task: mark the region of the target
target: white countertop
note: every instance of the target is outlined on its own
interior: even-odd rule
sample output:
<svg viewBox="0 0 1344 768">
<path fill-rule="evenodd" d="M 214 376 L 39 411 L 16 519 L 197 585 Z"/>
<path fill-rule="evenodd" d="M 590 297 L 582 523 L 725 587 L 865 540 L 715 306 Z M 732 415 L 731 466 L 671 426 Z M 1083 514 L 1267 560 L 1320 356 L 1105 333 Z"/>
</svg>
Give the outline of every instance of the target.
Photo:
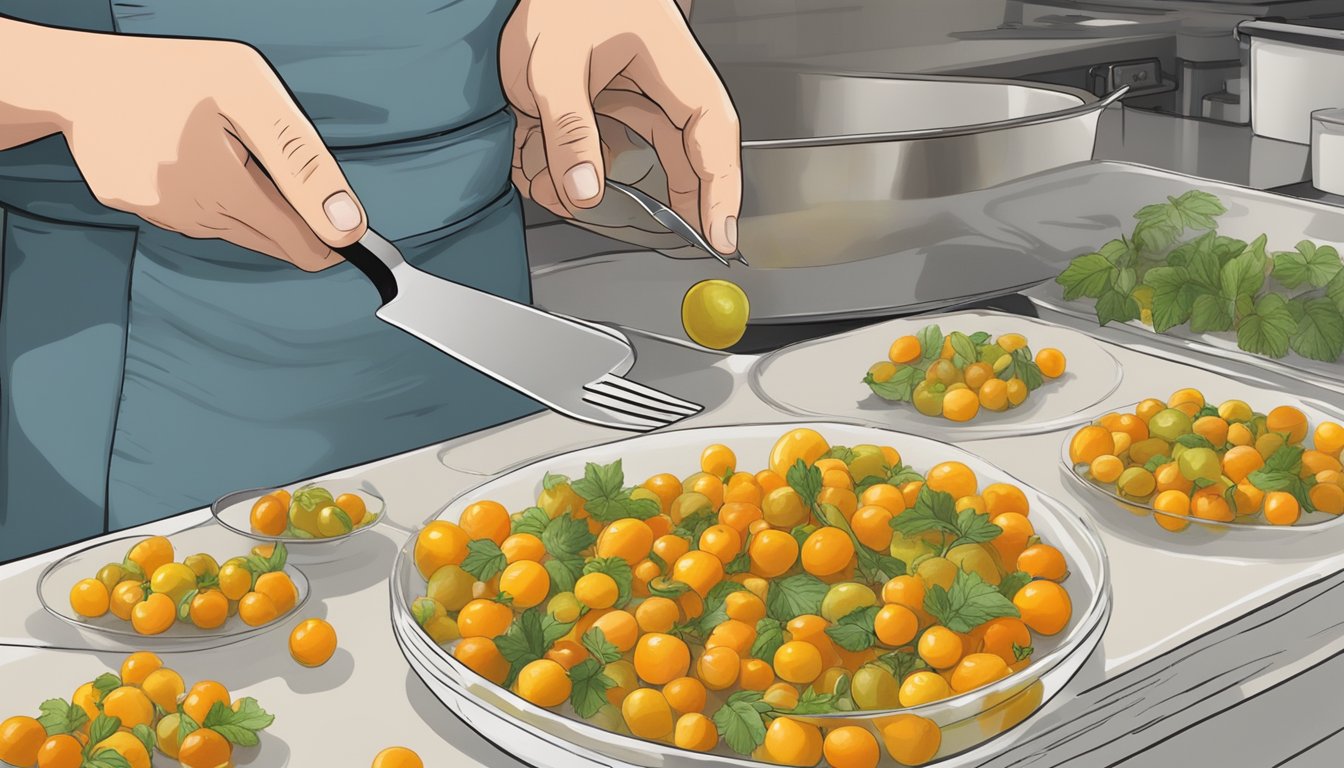
<svg viewBox="0 0 1344 768">
<path fill-rule="evenodd" d="M 1077 745 L 1123 731 L 1096 748 L 1108 763 L 1134 757 L 1209 717 L 1283 681 L 1343 650 L 1333 587 L 1344 564 L 1344 527 L 1325 528 L 1293 546 L 1271 547 L 1240 537 L 1167 536 L 1149 521 L 1131 517 L 1075 489 L 1061 474 L 1058 455 L 1062 432 L 965 443 L 965 447 L 1063 502 L 1092 508 L 1109 556 L 1114 611 L 1099 650 L 1066 690 L 1039 714 L 1001 739 L 947 764 L 980 764 L 1013 746 L 1012 759 L 1054 765 Z M 242 765 L 365 765 L 383 747 L 401 743 L 417 750 L 429 765 L 498 766 L 512 763 L 442 707 L 410 671 L 390 633 L 387 579 L 395 553 L 414 529 L 453 497 L 494 473 L 533 457 L 625 435 L 546 414 L 368 465 L 361 473 L 386 494 L 390 524 L 371 531 L 361 549 L 339 563 L 305 568 L 314 592 L 301 614 L 260 637 L 215 650 L 164 656 L 190 680 L 216 678 L 236 693 L 254 696 L 277 717 L 258 749 L 239 754 Z M 59 551 L 0 567 L 0 687 L 5 715 L 31 711 L 45 698 L 70 695 L 77 685 L 118 664 L 123 654 L 85 651 L 78 635 L 40 609 L 33 591 L 38 573 Z M 637 336 L 641 362 L 635 377 L 708 406 L 685 426 L 786 421 L 744 383 L 754 357 L 714 355 Z M 1185 367 L 1115 347 L 1127 377 L 1104 405 L 1117 407 L 1178 384 L 1201 387 L 1215 397 L 1237 396 L 1247 390 L 1212 371 Z M 287 657 L 286 636 L 295 622 L 310 615 L 328 618 L 340 636 L 340 651 L 325 667 L 305 670 Z M 1261 752 L 1280 761 L 1328 734 L 1312 732 L 1255 741 Z M 136 533 L 169 532 L 208 521 L 208 513 L 198 511 L 147 526 Z M 1284 617 L 1257 628 L 1228 623 L 1266 604 Z M 1332 709 L 1312 698 L 1293 723 L 1320 723 Z M 1041 747 L 1076 727 L 1078 734 L 1044 753 Z M 1209 732 L 1198 743 L 1208 750 L 1226 741 Z M 1182 696 L 1192 689 L 1201 695 L 1193 702 Z M 70 650 L 28 647 L 53 644 Z"/>
</svg>

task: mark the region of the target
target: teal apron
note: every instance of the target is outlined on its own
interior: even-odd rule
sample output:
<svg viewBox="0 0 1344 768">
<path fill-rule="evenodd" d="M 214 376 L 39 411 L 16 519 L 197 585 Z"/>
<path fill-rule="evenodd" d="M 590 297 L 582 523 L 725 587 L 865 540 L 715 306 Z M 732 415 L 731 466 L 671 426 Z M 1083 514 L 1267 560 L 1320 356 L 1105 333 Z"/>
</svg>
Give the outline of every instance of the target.
<svg viewBox="0 0 1344 768">
<path fill-rule="evenodd" d="M 59 136 L 0 153 L 0 204 L 5 211 L 0 279 L 0 561 L 197 508 L 232 490 L 293 481 L 457 436 L 540 410 L 538 405 L 374 318 L 378 293 L 358 271 L 345 263 L 315 275 L 225 242 L 188 239 L 101 206 L 92 198 Z M 333 150 L 374 225 L 422 269 L 517 300 L 531 300 L 519 201 L 508 180 L 513 125 L 497 80 L 497 39 L 513 4 L 499 0 L 326 0 L 320 4 L 263 0 L 160 0 L 108 4 L 108 0 L 0 0 L 0 13 L 45 24 L 144 35 L 197 36 L 247 41 L 268 57 Z"/>
</svg>

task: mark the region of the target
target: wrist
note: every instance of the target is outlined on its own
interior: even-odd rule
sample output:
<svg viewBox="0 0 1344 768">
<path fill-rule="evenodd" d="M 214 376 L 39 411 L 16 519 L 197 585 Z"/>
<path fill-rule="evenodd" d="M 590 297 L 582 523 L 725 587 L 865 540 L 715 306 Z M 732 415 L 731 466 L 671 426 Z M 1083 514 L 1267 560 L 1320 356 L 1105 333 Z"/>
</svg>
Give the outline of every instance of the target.
<svg viewBox="0 0 1344 768">
<path fill-rule="evenodd" d="M 41 135 L 68 132 L 71 122 L 72 107 L 78 103 L 82 89 L 80 72 L 89 70 L 83 63 L 101 57 L 97 49 L 107 35 L 48 27 L 0 17 L 0 73 L 6 73 L 0 80 L 0 126 Z"/>
</svg>

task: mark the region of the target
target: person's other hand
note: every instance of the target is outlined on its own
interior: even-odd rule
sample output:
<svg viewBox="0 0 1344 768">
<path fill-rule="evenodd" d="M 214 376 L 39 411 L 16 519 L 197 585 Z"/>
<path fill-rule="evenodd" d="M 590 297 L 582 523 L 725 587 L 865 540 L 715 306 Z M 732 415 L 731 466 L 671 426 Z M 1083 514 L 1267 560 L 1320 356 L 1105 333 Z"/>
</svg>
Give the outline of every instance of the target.
<svg viewBox="0 0 1344 768">
<path fill-rule="evenodd" d="M 157 226 L 195 238 L 222 239 L 314 272 L 341 262 L 331 247 L 354 243 L 365 231 L 365 213 L 332 155 L 269 64 L 254 49 L 242 44 L 220 41 L 85 34 L 80 59 L 71 61 L 65 89 L 59 97 L 58 122 L 82 175 L 96 198 L 106 206 L 137 215 Z"/>
<path fill-rule="evenodd" d="M 518 116 L 512 180 L 524 194 L 557 215 L 569 217 L 602 201 L 606 171 L 595 113 L 603 113 L 629 126 L 653 146 L 667 175 L 670 207 L 703 231 L 711 244 L 723 253 L 735 252 L 741 192 L 739 123 L 732 102 L 673 0 L 521 0 L 502 32 L 499 64 L 505 93 Z M 547 169 L 530 177 L 523 172 L 522 149 L 535 132 L 542 134 Z"/>
</svg>

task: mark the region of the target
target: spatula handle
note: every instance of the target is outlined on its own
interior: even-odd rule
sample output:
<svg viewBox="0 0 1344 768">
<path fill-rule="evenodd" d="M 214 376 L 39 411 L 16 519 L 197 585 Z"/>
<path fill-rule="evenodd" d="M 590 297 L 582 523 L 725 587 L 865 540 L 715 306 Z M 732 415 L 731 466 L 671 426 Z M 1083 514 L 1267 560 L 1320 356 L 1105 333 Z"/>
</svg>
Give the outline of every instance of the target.
<svg viewBox="0 0 1344 768">
<path fill-rule="evenodd" d="M 373 284 L 380 294 L 381 304 L 386 306 L 398 293 L 397 285 L 392 268 L 404 260 L 393 245 L 370 229 L 360 240 L 348 246 L 336 248 L 336 252 L 362 272 Z"/>
</svg>

